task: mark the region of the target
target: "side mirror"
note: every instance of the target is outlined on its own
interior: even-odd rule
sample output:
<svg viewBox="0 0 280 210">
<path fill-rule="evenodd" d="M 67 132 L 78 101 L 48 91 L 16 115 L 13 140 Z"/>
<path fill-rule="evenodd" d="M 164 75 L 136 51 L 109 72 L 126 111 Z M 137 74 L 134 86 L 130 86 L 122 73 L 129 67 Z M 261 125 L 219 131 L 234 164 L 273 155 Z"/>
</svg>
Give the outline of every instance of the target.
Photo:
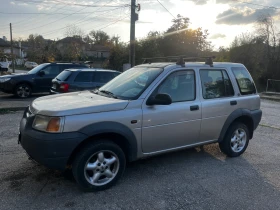
<svg viewBox="0 0 280 210">
<path fill-rule="evenodd" d="M 45 72 L 44 71 L 40 71 L 39 73 L 39 77 L 40 75 L 41 77 L 45 75 Z"/>
<path fill-rule="evenodd" d="M 162 93 L 159 93 L 161 94 L 157 94 L 157 95 L 153 97 L 152 95 L 147 101 L 146 104 L 150 106 L 155 105 L 170 105 L 172 103 L 172 99 L 171 99 L 170 95 Z"/>
</svg>

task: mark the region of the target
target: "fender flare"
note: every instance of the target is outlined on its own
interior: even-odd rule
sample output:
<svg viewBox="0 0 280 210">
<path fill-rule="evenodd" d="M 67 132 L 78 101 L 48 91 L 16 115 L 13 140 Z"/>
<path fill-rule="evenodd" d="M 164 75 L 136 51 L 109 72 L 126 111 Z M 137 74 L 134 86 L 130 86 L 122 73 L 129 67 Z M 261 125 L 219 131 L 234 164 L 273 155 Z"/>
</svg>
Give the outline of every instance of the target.
<svg viewBox="0 0 280 210">
<path fill-rule="evenodd" d="M 80 133 L 83 133 L 90 137 L 101 134 L 106 134 L 111 133 L 118 134 L 122 136 L 127 140 L 128 146 L 128 157 L 129 161 L 132 161 L 137 159 L 137 148 L 138 150 L 137 140 L 133 132 L 126 126 L 120 123 L 116 122 L 106 121 L 108 122 L 100 122 L 91 124 L 84 127 L 79 130 Z"/>
<path fill-rule="evenodd" d="M 253 124 L 253 129 L 251 132 L 250 130 L 251 134 L 250 136 L 252 139 L 253 134 L 253 130 L 254 130 L 257 126 L 253 117 L 251 111 L 247 109 L 238 109 L 234 111 L 227 117 L 227 118 L 220 133 L 220 135 L 218 139 L 218 142 L 222 142 L 225 136 L 228 129 L 233 122 L 238 118 L 243 116 L 247 116 L 248 117 L 252 120 Z"/>
</svg>

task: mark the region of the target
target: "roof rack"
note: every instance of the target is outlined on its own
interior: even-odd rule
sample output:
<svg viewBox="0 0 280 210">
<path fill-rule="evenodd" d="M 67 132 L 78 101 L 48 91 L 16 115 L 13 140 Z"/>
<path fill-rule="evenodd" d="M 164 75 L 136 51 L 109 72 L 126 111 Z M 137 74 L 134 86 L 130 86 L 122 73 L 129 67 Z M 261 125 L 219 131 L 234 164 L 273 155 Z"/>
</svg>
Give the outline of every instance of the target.
<svg viewBox="0 0 280 210">
<path fill-rule="evenodd" d="M 172 61 L 177 60 L 176 64 L 178 65 L 185 66 L 185 61 L 195 61 L 203 59 L 205 59 L 205 63 L 206 65 L 210 65 L 210 67 L 213 67 L 213 59 L 217 58 L 214 56 L 195 57 L 187 57 L 183 55 L 179 55 L 181 56 L 176 56 L 158 57 L 146 58 L 142 58 L 143 60 L 143 64 L 146 63 L 150 63 L 154 60 L 159 60 Z"/>
</svg>

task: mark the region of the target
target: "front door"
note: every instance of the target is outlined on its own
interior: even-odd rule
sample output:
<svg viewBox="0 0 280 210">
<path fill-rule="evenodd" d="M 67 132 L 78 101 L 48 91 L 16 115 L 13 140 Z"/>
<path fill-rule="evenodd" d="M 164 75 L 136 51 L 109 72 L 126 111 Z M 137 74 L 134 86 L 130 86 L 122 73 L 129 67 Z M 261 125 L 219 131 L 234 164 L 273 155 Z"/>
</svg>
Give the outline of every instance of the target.
<svg viewBox="0 0 280 210">
<path fill-rule="evenodd" d="M 201 119 L 201 104 L 199 99 L 196 95 L 197 90 L 196 85 L 197 83 L 194 70 L 182 70 L 178 71 L 175 71 L 169 74 L 158 86 L 151 95 L 152 97 L 158 93 L 166 93 L 170 95 L 173 103 L 169 105 L 158 105 L 148 106 L 145 101 L 142 107 L 143 111 L 142 140 L 142 149 L 144 153 L 151 153 L 185 146 L 195 144 L 199 142 L 199 138 Z"/>
</svg>

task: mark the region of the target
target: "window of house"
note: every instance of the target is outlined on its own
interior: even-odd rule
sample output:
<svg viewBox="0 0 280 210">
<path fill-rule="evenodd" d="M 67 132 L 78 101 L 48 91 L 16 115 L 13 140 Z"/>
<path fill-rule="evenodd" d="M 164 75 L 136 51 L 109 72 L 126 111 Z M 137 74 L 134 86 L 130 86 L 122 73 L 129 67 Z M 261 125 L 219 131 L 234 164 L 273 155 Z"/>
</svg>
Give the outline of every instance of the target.
<svg viewBox="0 0 280 210">
<path fill-rule="evenodd" d="M 186 70 L 184 71 L 178 71 L 171 74 L 165 79 L 163 83 L 161 83 L 157 89 L 157 93 L 162 93 L 169 94 L 171 98 L 173 103 L 175 102 L 190 101 L 195 100 L 195 74 L 193 70 Z"/>
<path fill-rule="evenodd" d="M 250 75 L 248 71 L 243 67 L 231 67 L 232 71 L 236 79 L 241 95 L 253 94 L 256 93 L 256 88 L 254 84 L 253 80 Z"/>
<path fill-rule="evenodd" d="M 202 87 L 203 98 L 206 99 L 229 97 L 234 95 L 234 92 L 232 84 L 230 80 L 226 71 L 224 70 L 210 70 L 206 69 L 208 70 L 200 70 L 201 83 Z"/>
</svg>

